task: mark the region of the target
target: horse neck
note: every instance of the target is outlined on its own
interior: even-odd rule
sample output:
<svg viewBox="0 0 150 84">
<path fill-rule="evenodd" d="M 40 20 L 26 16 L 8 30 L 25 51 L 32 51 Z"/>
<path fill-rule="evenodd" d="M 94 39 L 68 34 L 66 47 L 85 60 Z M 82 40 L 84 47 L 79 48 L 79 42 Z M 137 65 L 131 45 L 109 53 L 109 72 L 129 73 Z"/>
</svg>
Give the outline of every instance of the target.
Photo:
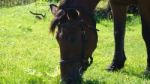
<svg viewBox="0 0 150 84">
<path fill-rule="evenodd" d="M 73 8 L 78 7 L 83 8 L 90 11 L 93 11 L 100 0 L 60 0 L 60 7 L 63 8 Z"/>
</svg>

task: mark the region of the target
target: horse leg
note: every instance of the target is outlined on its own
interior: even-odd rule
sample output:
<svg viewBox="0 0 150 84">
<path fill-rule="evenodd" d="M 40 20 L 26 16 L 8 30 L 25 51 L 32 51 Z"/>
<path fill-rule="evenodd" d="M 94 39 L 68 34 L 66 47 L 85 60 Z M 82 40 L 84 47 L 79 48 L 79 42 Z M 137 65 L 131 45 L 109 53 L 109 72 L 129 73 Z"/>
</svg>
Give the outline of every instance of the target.
<svg viewBox="0 0 150 84">
<path fill-rule="evenodd" d="M 147 66 L 146 71 L 150 71 L 150 9 L 149 11 L 150 7 L 150 4 L 149 6 L 150 1 L 147 1 L 139 0 L 139 7 L 141 16 L 142 26 L 142 35 L 146 45 L 147 53 L 148 57 L 147 58 Z"/>
<path fill-rule="evenodd" d="M 113 14 L 114 26 L 114 33 L 115 45 L 115 49 L 114 56 L 113 60 L 111 64 L 107 69 L 109 71 L 113 71 L 118 70 L 124 67 L 124 65 L 126 58 L 124 50 L 124 43 L 125 31 L 126 15 L 127 6 L 119 4 L 117 4 L 114 2 L 112 1 L 114 0 L 110 0 L 110 2 Z"/>
</svg>

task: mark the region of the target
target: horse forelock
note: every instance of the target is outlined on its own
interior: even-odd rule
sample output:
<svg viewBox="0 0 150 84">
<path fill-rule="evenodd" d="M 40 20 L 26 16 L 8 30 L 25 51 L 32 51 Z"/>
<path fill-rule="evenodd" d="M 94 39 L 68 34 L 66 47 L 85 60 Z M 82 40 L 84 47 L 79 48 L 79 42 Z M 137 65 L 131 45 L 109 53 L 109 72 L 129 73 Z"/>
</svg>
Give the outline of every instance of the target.
<svg viewBox="0 0 150 84">
<path fill-rule="evenodd" d="M 59 9 L 61 10 L 58 10 L 56 14 L 54 19 L 53 19 L 51 23 L 50 32 L 54 33 L 57 25 L 58 25 L 59 22 L 61 18 L 65 15 L 65 11 L 63 9 Z"/>
<path fill-rule="evenodd" d="M 50 28 L 50 32 L 54 33 L 57 25 L 58 25 L 59 21 L 59 19 L 58 18 L 54 18 L 51 23 Z"/>
</svg>

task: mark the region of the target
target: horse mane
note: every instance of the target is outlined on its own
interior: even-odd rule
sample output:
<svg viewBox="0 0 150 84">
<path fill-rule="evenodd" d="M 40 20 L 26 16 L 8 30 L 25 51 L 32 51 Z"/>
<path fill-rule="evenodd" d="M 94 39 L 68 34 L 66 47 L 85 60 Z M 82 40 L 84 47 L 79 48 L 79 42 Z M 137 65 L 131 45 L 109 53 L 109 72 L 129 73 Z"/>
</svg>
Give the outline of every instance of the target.
<svg viewBox="0 0 150 84">
<path fill-rule="evenodd" d="M 54 33 L 57 25 L 58 25 L 58 24 L 60 20 L 64 15 L 65 14 L 64 10 L 59 10 L 55 16 L 56 17 L 52 20 L 50 28 L 50 32 Z"/>
</svg>

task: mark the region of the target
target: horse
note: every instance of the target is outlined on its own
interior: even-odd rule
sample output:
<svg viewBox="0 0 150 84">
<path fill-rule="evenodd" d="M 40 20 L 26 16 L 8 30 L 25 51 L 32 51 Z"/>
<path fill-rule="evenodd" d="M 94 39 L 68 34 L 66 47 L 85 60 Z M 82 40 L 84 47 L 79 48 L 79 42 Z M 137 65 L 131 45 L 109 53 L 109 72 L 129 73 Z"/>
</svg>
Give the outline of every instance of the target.
<svg viewBox="0 0 150 84">
<path fill-rule="evenodd" d="M 81 84 L 82 82 L 82 75 L 93 62 L 93 59 L 92 54 L 97 46 L 98 37 L 97 35 L 96 22 L 94 18 L 94 9 L 96 6 L 99 0 L 98 0 L 95 2 L 91 1 L 93 0 L 86 1 L 88 0 L 62 0 L 59 6 L 52 4 L 50 6 L 51 11 L 54 16 L 54 18 L 51 23 L 50 31 L 53 33 L 54 33 L 57 27 L 56 38 L 60 48 L 60 65 L 61 79 L 61 83 L 64 84 Z"/>
<path fill-rule="evenodd" d="M 126 19 L 127 9 L 129 5 L 137 5 L 137 7 L 138 7 L 141 18 L 142 26 L 142 35 L 145 42 L 145 43 L 147 50 L 147 66 L 145 72 L 149 72 L 150 70 L 150 37 L 149 39 L 150 33 L 150 4 L 149 6 L 150 1 L 146 0 L 147 1 L 139 0 L 109 0 L 109 3 L 112 9 L 113 17 L 114 27 L 114 31 L 115 47 L 114 56 L 112 62 L 108 68 L 106 69 L 109 71 L 115 71 L 119 70 L 123 68 L 126 60 L 126 57 L 124 49 L 124 43 L 125 33 L 125 29 Z"/>
<path fill-rule="evenodd" d="M 94 11 L 93 11 L 100 0 L 62 0 L 59 6 L 54 5 L 54 4 L 50 5 L 51 10 L 54 16 L 50 29 L 52 33 L 54 33 L 56 28 L 56 26 L 58 26 L 56 34 L 56 38 L 58 43 L 60 47 L 61 59 L 60 65 L 62 82 L 68 84 L 78 84 L 82 82 L 76 82 L 81 79 L 82 75 L 86 70 L 92 63 L 92 54 L 94 51 L 97 45 L 97 37 L 96 22 L 94 18 L 93 19 L 94 13 L 93 15 Z M 115 47 L 114 56 L 112 62 L 107 69 L 109 71 L 115 71 L 119 70 L 123 68 L 126 60 L 126 57 L 124 49 L 125 28 L 126 20 L 127 9 L 129 5 L 134 4 L 136 4 L 139 10 L 140 16 L 141 14 L 142 30 L 142 34 L 147 50 L 147 66 L 145 72 L 150 71 L 150 38 L 147 36 L 150 36 L 150 13 L 149 8 L 150 10 L 150 4 L 149 6 L 150 1 L 140 0 L 109 0 L 109 3 L 111 7 L 113 16 L 114 27 L 114 31 Z M 88 60 L 91 59 L 90 61 Z"/>
</svg>

